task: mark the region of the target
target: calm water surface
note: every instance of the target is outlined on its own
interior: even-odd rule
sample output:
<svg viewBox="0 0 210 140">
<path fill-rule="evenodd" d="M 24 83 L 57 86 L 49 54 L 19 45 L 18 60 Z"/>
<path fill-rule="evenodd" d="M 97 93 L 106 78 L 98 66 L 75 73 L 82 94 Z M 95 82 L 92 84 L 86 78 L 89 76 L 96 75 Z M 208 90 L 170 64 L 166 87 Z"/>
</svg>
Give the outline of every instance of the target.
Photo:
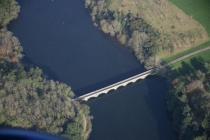
<svg viewBox="0 0 210 140">
<path fill-rule="evenodd" d="M 24 49 L 25 55 L 25 59 L 36 65 L 40 66 L 49 77 L 70 84 L 77 96 L 120 80 L 144 71 L 143 67 L 127 48 L 121 46 L 115 41 L 107 37 L 92 25 L 91 18 L 88 13 L 87 9 L 84 9 L 84 0 L 19 0 L 21 7 L 21 12 L 18 20 L 14 21 L 9 27 L 20 40 Z M 91 108 L 91 112 L 94 117 L 93 122 L 93 131 L 90 138 L 92 140 L 171 140 L 173 136 L 172 129 L 166 114 L 166 110 L 164 102 L 164 94 L 167 93 L 167 84 L 165 80 L 157 77 L 152 77 L 146 80 L 129 86 L 116 91 L 112 94 L 108 95 L 92 100 L 88 103 Z"/>
</svg>

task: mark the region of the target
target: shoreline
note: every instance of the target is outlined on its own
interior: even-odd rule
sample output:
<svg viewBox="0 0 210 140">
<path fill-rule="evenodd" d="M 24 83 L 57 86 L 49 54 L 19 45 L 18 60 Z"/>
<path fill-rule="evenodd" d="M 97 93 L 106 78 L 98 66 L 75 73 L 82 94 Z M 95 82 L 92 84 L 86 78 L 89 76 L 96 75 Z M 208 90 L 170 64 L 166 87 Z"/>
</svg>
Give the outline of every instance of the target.
<svg viewBox="0 0 210 140">
<path fill-rule="evenodd" d="M 18 47 L 22 50 L 19 53 L 24 55 L 24 51 L 21 45 L 21 43 L 18 38 L 19 37 L 14 36 L 13 32 L 9 31 L 7 27 L 10 22 L 15 20 L 18 19 L 18 16 L 21 11 L 21 7 L 16 0 L 12 1 L 13 2 L 14 2 L 17 7 L 18 11 L 16 11 L 16 16 L 11 19 L 10 20 L 9 22 L 4 25 L 4 27 L 3 27 L 6 32 L 11 33 L 12 39 L 17 41 L 19 45 Z M 10 65 L 21 65 L 25 68 L 23 69 L 28 69 L 28 70 L 33 68 L 37 68 L 39 69 L 40 67 L 33 63 L 30 63 L 30 59 L 28 64 L 27 60 L 28 62 L 27 58 L 24 57 L 26 56 L 21 56 L 18 61 L 15 62 Z M 83 114 L 84 112 L 82 112 L 80 113 L 84 115 L 83 116 L 83 118 L 87 119 L 89 124 L 88 126 L 89 128 L 86 127 L 86 132 L 83 133 L 85 134 L 81 134 L 84 136 L 84 140 L 87 140 L 91 132 L 91 116 L 88 114 Z M 76 111 L 77 110 L 79 109 L 81 111 L 85 109 L 81 106 L 84 106 L 86 110 L 86 104 L 81 104 L 78 102 L 77 101 L 77 106 L 75 106 Z M 42 74 L 42 76 L 45 80 L 50 81 L 48 80 L 52 81 L 50 77 L 49 79 L 49 76 L 45 74 Z M 21 126 L 19 126 L 21 128 L 27 130 L 27 129 L 29 130 L 32 128 L 25 128 Z M 8 60 L 4 60 L 4 58 L 0 61 L 3 63 Z M 46 134 L 46 131 L 44 131 L 41 129 L 40 128 L 40 132 L 45 132 Z M 53 82 L 57 83 L 61 83 L 58 81 L 53 81 Z M 36 128 L 36 132 L 38 130 L 39 133 L 39 128 Z M 13 127 L 12 125 L 8 125 L 8 127 Z M 84 122 L 86 122 L 86 120 L 81 121 Z M 16 127 L 14 128 L 18 128 L 18 126 L 14 126 Z M 70 86 L 67 87 L 70 88 Z M 63 84 L 62 82 L 61 84 Z M 58 135 L 57 133 L 56 135 Z M 71 123 L 70 124 L 71 126 Z"/>
</svg>

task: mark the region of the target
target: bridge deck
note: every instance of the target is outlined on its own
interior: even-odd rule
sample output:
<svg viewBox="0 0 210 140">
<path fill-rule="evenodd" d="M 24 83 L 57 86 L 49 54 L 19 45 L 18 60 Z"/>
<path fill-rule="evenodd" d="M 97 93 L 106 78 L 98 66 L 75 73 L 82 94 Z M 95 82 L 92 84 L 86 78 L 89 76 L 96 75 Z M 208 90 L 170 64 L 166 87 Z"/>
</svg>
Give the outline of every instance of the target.
<svg viewBox="0 0 210 140">
<path fill-rule="evenodd" d="M 100 93 L 102 93 L 102 92 L 110 89 L 110 90 L 114 88 L 115 87 L 117 87 L 124 84 L 125 83 L 126 83 L 135 79 L 139 79 L 138 78 L 140 79 L 142 76 L 149 75 L 156 69 L 152 69 L 147 71 L 133 76 L 121 81 L 105 87 L 94 91 L 92 92 L 90 92 L 84 95 L 78 97 L 74 100 L 83 100 L 83 98 L 86 98 L 93 95 Z"/>
</svg>

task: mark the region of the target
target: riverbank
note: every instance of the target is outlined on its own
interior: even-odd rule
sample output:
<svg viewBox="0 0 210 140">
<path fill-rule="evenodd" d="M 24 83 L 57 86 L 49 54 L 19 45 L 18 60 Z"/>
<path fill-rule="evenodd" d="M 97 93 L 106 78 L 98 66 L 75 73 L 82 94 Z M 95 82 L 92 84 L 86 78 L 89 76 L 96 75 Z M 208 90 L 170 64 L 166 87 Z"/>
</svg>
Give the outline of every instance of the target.
<svg viewBox="0 0 210 140">
<path fill-rule="evenodd" d="M 89 113 L 89 109 L 87 105 L 81 104 L 78 101 L 76 107 L 72 100 L 74 98 L 74 94 L 71 88 L 67 85 L 63 83 L 56 81 L 46 79 L 41 69 L 35 67 L 26 68 L 22 62 L 22 48 L 17 38 L 10 32 L 6 30 L 7 26 L 11 20 L 17 18 L 20 8 L 19 4 L 14 0 L 2 0 L 0 3 L 1 12 L 0 17 L 0 27 L 2 28 L 0 34 L 0 98 L 0 123 L 1 127 L 7 126 L 8 127 L 22 128 L 32 130 L 50 133 L 50 134 L 62 136 L 69 138 L 72 140 L 87 140 L 89 136 L 91 129 L 91 123 Z M 82 119 L 79 117 L 82 116 Z"/>
<path fill-rule="evenodd" d="M 172 84 L 171 90 L 168 94 L 167 99 L 167 106 L 176 132 L 180 140 L 188 139 L 189 140 L 207 140 L 209 137 L 209 105 L 210 97 L 209 99 L 210 91 L 210 83 L 209 79 L 210 69 L 210 63 L 201 58 L 191 58 L 189 62 L 184 62 L 176 69 L 170 71 L 168 77 Z"/>
<path fill-rule="evenodd" d="M 209 139 L 209 98 L 210 92 L 209 87 L 210 83 L 209 79 L 210 67 L 210 51 L 208 50 L 210 43 L 208 42 L 200 46 L 186 51 L 174 56 L 168 58 L 173 60 L 176 57 L 184 57 L 190 54 L 195 54 L 180 62 L 173 64 L 172 68 L 169 73 L 168 77 L 172 85 L 171 89 L 167 97 L 167 106 L 176 132 L 180 140 L 184 139 L 195 140 L 205 140 Z M 209 9 L 210 3 L 206 0 L 197 1 L 191 0 L 179 1 L 181 0 L 170 0 L 174 3 L 181 8 L 187 13 L 200 22 L 204 26 L 208 33 L 210 33 L 209 18 Z M 200 53 L 195 53 L 203 50 L 207 50 Z"/>
<path fill-rule="evenodd" d="M 205 30 L 200 23 L 191 18 L 167 0 L 162 0 L 159 4 L 152 0 L 151 2 L 141 1 L 136 2 L 134 1 L 121 0 L 115 1 L 104 1 L 86 0 L 86 6 L 90 11 L 94 24 L 100 28 L 103 32 L 108 34 L 113 37 L 117 38 L 120 43 L 131 48 L 140 62 L 144 64 L 146 68 L 150 68 L 159 64 L 163 59 L 167 57 L 181 52 L 190 48 L 196 47 L 205 42 L 209 40 L 208 34 Z"/>
<path fill-rule="evenodd" d="M 198 12 L 199 13 L 195 19 L 200 19 L 201 24 L 189 16 L 194 16 L 188 13 L 189 15 L 185 14 L 184 12 L 168 1 L 163 0 L 158 2 L 134 1 L 119 0 L 113 1 L 112 0 L 106 1 L 86 0 L 86 6 L 90 11 L 95 26 L 96 26 L 105 33 L 115 38 L 122 44 L 131 48 L 139 60 L 148 68 L 156 66 L 161 61 L 172 62 L 184 58 L 188 58 L 187 62 L 179 62 L 180 67 L 170 71 L 167 77 L 171 83 L 171 90 L 167 98 L 167 105 L 173 124 L 178 136 L 178 139 L 201 140 L 205 140 L 209 138 L 209 113 L 208 104 L 203 104 L 203 102 L 209 102 L 209 79 L 208 81 L 209 73 L 209 52 L 202 52 L 209 50 L 209 42 L 208 29 L 208 20 L 202 20 L 204 19 L 209 19 L 203 16 L 208 15 L 210 9 L 200 9 L 200 11 L 206 11 L 206 13 Z M 183 10 L 189 6 L 182 5 Z M 195 56 L 200 56 L 203 58 L 192 58 Z M 184 3 L 178 0 L 177 0 L 177 3 Z M 187 10 L 190 11 L 197 12 L 196 10 Z M 175 64 L 171 67 L 174 67 L 178 64 Z M 158 47 L 159 44 L 163 47 Z M 176 0 L 172 1 L 176 3 Z M 189 7 L 193 7 L 191 4 Z"/>
</svg>

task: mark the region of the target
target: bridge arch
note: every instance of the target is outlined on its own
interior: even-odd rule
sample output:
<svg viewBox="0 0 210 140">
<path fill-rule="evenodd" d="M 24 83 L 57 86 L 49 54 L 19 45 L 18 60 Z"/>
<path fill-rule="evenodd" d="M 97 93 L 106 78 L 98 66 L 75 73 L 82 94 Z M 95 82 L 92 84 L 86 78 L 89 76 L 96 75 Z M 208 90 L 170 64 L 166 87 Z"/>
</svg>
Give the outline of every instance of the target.
<svg viewBox="0 0 210 140">
<path fill-rule="evenodd" d="M 78 97 L 74 100 L 78 100 L 87 101 L 92 98 L 96 98 L 100 96 L 100 95 L 107 94 L 112 91 L 119 89 L 120 87 L 124 87 L 130 84 L 137 82 L 137 81 L 145 79 L 145 78 L 153 73 L 155 69 L 150 69 L 152 70 L 149 70 L 145 72 L 135 75 L 126 79 L 113 84 L 100 89 L 94 91 Z"/>
</svg>

